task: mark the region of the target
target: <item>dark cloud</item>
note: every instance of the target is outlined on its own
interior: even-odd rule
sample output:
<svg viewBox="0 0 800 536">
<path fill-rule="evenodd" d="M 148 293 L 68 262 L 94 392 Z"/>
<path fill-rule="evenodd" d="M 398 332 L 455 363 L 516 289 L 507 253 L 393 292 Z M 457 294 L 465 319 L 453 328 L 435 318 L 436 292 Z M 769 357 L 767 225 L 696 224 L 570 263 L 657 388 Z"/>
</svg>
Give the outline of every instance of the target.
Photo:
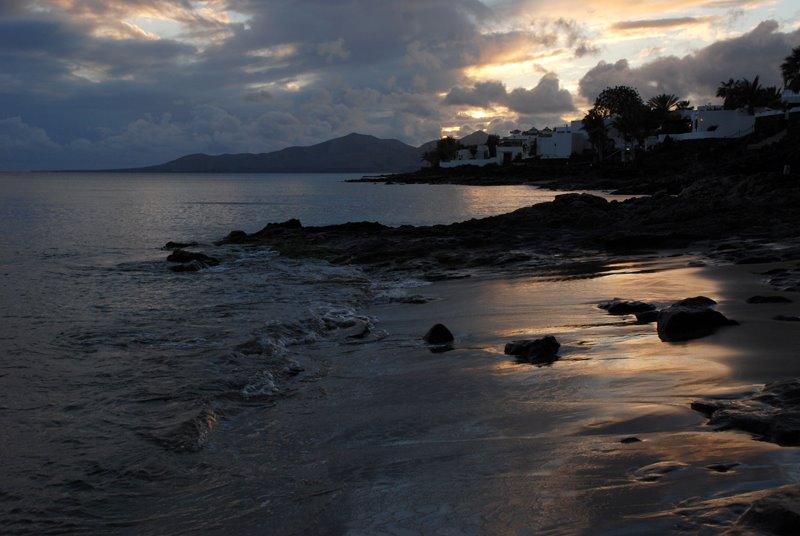
<svg viewBox="0 0 800 536">
<path fill-rule="evenodd" d="M 534 115 L 546 114 L 555 115 L 574 111 L 575 107 L 570 92 L 560 87 L 559 79 L 553 74 L 544 75 L 533 89 L 518 88 L 508 91 L 503 83 L 495 81 L 477 83 L 471 88 L 457 87 L 450 91 L 445 98 L 444 103 L 453 106 L 463 105 L 481 108 L 490 108 L 494 106 L 504 106 L 519 114 Z"/>
<path fill-rule="evenodd" d="M 582 56 L 597 53 L 596 38 L 583 24 L 563 17 L 520 22 L 514 30 L 500 31 L 508 20 L 500 18 L 497 5 L 474 0 L 412 0 L 381 2 L 358 0 L 295 0 L 291 1 L 221 0 L 200 3 L 190 0 L 21 0 L 0 3 L 0 144 L 0 167 L 122 167 L 151 164 L 192 152 L 265 152 L 291 145 L 303 145 L 358 131 L 417 144 L 439 136 L 441 126 L 496 128 L 502 133 L 516 121 L 553 125 L 573 109 L 572 99 L 555 74 L 546 74 L 534 88 L 508 88 L 500 82 L 483 82 L 468 78 L 469 68 L 494 64 L 531 63 L 554 54 Z M 637 78 L 638 71 L 625 64 L 600 64 L 583 78 L 582 93 L 614 76 Z M 478 120 L 458 116 L 460 106 L 509 108 L 512 118 Z M 673 76 L 686 67 L 676 58 Z"/>
<path fill-rule="evenodd" d="M 779 66 L 791 49 L 800 43 L 800 30 L 787 33 L 779 32 L 777 22 L 765 21 L 750 32 L 738 37 L 717 42 L 682 58 L 671 56 L 660 58 L 637 67 L 631 67 L 628 61 L 623 59 L 614 63 L 600 62 L 586 73 L 579 83 L 580 94 L 591 102 L 602 90 L 610 86 L 627 85 L 637 88 L 644 98 L 663 92 L 673 93 L 681 97 L 689 97 L 699 104 L 714 101 L 719 82 L 733 78 L 752 78 L 758 74 L 763 85 L 781 85 Z"/>
<path fill-rule="evenodd" d="M 621 21 L 616 23 L 610 27 L 614 30 L 621 30 L 625 31 L 630 30 L 653 29 L 667 29 L 706 24 L 713 22 L 717 19 L 713 17 L 682 17 L 680 18 L 674 18 L 652 19 L 625 21 Z"/>
</svg>

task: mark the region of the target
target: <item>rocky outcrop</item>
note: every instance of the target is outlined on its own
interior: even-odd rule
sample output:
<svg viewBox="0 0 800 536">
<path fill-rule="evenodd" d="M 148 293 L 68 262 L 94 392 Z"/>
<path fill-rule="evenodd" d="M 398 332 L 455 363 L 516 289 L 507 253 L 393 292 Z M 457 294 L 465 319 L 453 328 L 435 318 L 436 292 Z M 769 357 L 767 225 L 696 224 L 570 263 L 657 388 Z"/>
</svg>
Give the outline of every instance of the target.
<svg viewBox="0 0 800 536">
<path fill-rule="evenodd" d="M 507 355 L 513 355 L 520 361 L 537 364 L 549 363 L 558 359 L 558 352 L 561 346 L 555 337 L 549 335 L 543 338 L 532 340 L 523 340 L 513 341 L 505 345 L 504 352 Z"/>
<path fill-rule="evenodd" d="M 176 263 L 169 269 L 175 272 L 195 272 L 212 266 L 216 266 L 220 264 L 219 260 L 199 252 L 192 252 L 181 249 L 177 249 L 167 257 L 167 261 L 171 263 Z"/>
<path fill-rule="evenodd" d="M 732 429 L 741 430 L 755 435 L 760 439 L 781 445 L 794 446 L 800 445 L 800 379 L 778 381 L 765 385 L 761 391 L 738 400 L 706 400 L 696 401 L 691 404 L 691 408 L 704 414 L 709 418 L 709 424 L 723 430 Z"/>
</svg>

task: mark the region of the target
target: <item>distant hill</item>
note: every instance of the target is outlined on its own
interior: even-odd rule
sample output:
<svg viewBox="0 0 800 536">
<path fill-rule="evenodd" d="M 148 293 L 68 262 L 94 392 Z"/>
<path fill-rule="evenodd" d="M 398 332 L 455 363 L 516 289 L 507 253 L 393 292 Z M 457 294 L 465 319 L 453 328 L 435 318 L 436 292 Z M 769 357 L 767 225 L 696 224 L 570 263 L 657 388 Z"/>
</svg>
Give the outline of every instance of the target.
<svg viewBox="0 0 800 536">
<path fill-rule="evenodd" d="M 354 133 L 311 146 L 301 147 L 291 147 L 274 152 L 257 154 L 246 153 L 217 155 L 197 154 L 188 155 L 163 164 L 130 170 L 143 172 L 252 173 L 282 172 L 287 173 L 339 172 L 404 172 L 418 170 L 421 166 L 422 150 L 393 139 L 380 139 L 373 136 Z"/>
</svg>

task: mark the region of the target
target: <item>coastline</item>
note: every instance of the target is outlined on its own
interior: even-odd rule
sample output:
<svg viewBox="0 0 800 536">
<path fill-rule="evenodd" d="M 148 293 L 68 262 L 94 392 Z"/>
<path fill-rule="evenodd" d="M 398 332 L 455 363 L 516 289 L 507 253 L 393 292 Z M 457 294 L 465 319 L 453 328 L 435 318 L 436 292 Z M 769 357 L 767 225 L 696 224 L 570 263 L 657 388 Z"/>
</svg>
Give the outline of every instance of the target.
<svg viewBox="0 0 800 536">
<path fill-rule="evenodd" d="M 419 277 L 431 283 L 416 294 L 369 307 L 366 315 L 378 318 L 379 338 L 319 341 L 303 347 L 301 382 L 311 385 L 280 403 L 281 411 L 264 430 L 266 447 L 278 459 L 266 477 L 282 483 L 281 492 L 262 495 L 270 524 L 280 533 L 428 533 L 450 530 L 460 534 L 521 533 L 616 534 L 633 531 L 717 533 L 729 530 L 770 532 L 764 520 L 745 517 L 749 503 L 788 489 L 789 505 L 776 507 L 770 517 L 791 516 L 797 479 L 793 468 L 800 460 L 799 449 L 756 440 L 746 431 L 716 431 L 692 404 L 699 400 L 744 401 L 770 381 L 800 377 L 795 359 L 796 323 L 774 319 L 798 314 L 795 304 L 746 304 L 747 295 L 778 294 L 795 297 L 800 284 L 800 180 L 773 171 L 729 174 L 730 162 L 725 173 L 693 178 L 676 193 L 661 190 L 620 202 L 575 192 L 504 215 L 446 225 L 389 227 L 369 221 L 309 228 L 297 220 L 271 223 L 256 233 L 233 231 L 216 246 L 277 252 L 291 258 L 325 260 L 333 265 L 358 266 L 375 278 Z M 661 342 L 654 326 L 604 312 L 596 304 L 617 297 L 657 304 L 659 308 L 699 294 L 714 299 L 718 310 L 739 323 L 702 338 L 678 343 Z M 519 362 L 501 352 L 505 342 L 554 335 L 562 345 L 558 359 L 544 366 Z M 430 326 L 443 321 L 456 337 L 453 350 L 434 354 L 420 339 Z M 256 532 L 264 521 L 262 509 L 255 507 L 234 521 L 244 533 Z M 649 190 L 662 179 L 646 183 Z"/>
<path fill-rule="evenodd" d="M 429 299 L 423 304 L 390 302 L 371 306 L 367 312 L 388 335 L 380 340 L 341 344 L 323 340 L 303 348 L 306 371 L 323 371 L 305 390 L 279 404 L 281 409 L 260 427 L 253 450 L 272 452 L 276 465 L 259 469 L 259 478 L 282 484 L 257 498 L 261 502 L 229 521 L 242 533 L 254 533 L 267 522 L 276 533 L 328 534 L 456 532 L 460 534 L 513 533 L 615 534 L 634 531 L 716 534 L 734 527 L 744 511 L 740 494 L 757 492 L 749 500 L 795 482 L 800 450 L 755 440 L 743 431 L 716 431 L 689 404 L 705 396 L 735 397 L 754 390 L 777 373 L 761 366 L 766 352 L 785 365 L 784 372 L 800 375 L 799 364 L 787 360 L 794 348 L 791 326 L 770 319 L 774 312 L 797 306 L 742 304 L 742 295 L 765 292 L 764 281 L 747 266 L 690 267 L 691 257 L 655 256 L 614 265 L 596 276 L 517 275 L 436 282 L 416 290 Z M 596 307 L 596 301 L 615 295 L 664 302 L 702 293 L 719 301 L 718 309 L 738 319 L 742 325 L 723 329 L 712 336 L 683 343 L 658 341 L 653 325 L 637 324 L 632 316 L 612 316 Z M 560 358 L 547 367 L 518 362 L 501 351 L 505 341 L 554 333 L 563 345 Z M 434 322 L 445 322 L 457 337 L 452 351 L 433 354 L 420 337 Z M 210 456 L 223 456 L 228 438 L 223 435 Z M 246 423 L 233 420 L 229 427 L 252 426 L 252 416 Z"/>
</svg>

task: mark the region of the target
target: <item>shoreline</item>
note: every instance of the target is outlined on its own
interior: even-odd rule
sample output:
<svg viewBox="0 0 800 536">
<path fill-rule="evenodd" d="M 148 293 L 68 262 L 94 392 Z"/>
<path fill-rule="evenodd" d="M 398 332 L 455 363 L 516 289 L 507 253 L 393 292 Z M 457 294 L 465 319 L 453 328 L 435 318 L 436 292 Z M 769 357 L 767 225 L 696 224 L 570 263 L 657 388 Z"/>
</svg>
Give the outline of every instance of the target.
<svg viewBox="0 0 800 536">
<path fill-rule="evenodd" d="M 691 409 L 690 402 L 706 396 L 735 397 L 755 390 L 762 379 L 756 372 L 766 349 L 786 359 L 792 351 L 791 340 L 768 335 L 788 326 L 767 320 L 780 305 L 742 305 L 742 295 L 764 292 L 764 285 L 748 266 L 688 266 L 692 258 L 664 256 L 616 264 L 597 277 L 551 276 L 482 277 L 437 282 L 417 290 L 430 299 L 423 304 L 393 302 L 371 305 L 366 311 L 389 336 L 377 341 L 344 345 L 322 340 L 303 349 L 308 371 L 321 364 L 330 368 L 304 392 L 281 402 L 281 413 L 271 414 L 265 448 L 275 449 L 274 457 L 288 456 L 290 464 L 268 470 L 269 476 L 286 484 L 269 497 L 270 524 L 279 532 L 321 534 L 334 528 L 342 533 L 454 530 L 462 534 L 515 531 L 615 534 L 622 530 L 715 534 L 734 527 L 743 513 L 742 500 L 754 501 L 795 481 L 792 469 L 800 460 L 799 449 L 758 441 L 740 431 L 714 431 L 702 414 Z M 719 300 L 718 308 L 743 324 L 688 343 L 665 343 L 657 339 L 653 325 L 638 325 L 631 316 L 616 317 L 596 308 L 597 301 L 618 294 L 628 298 L 664 302 L 701 293 Z M 563 345 L 560 359 L 545 367 L 518 362 L 501 351 L 505 341 L 554 333 Z M 457 337 L 452 351 L 433 354 L 420 338 L 433 322 L 445 322 Z M 264 523 L 259 513 L 234 520 L 244 532 Z M 738 376 L 737 367 L 746 360 L 756 367 Z M 216 449 L 222 454 L 226 437 Z"/>
<path fill-rule="evenodd" d="M 281 402 L 281 412 L 270 425 L 268 448 L 289 455 L 291 463 L 270 470 L 270 477 L 290 484 L 282 495 L 270 496 L 270 520 L 280 532 L 324 533 L 332 527 L 344 533 L 456 530 L 460 534 L 513 531 L 615 534 L 630 530 L 714 534 L 729 530 L 770 532 L 769 523 L 751 513 L 770 502 L 770 519 L 791 517 L 799 487 L 793 469 L 800 461 L 800 450 L 754 439 L 740 423 L 753 420 L 748 400 L 768 381 L 800 377 L 800 363 L 795 363 L 796 323 L 777 320 L 776 316 L 797 316 L 796 305 L 746 303 L 755 294 L 797 296 L 800 277 L 800 180 L 774 172 L 732 173 L 726 164 L 724 173 L 692 178 L 675 193 L 663 190 L 620 202 L 575 192 L 503 215 L 446 225 L 389 227 L 369 221 L 308 228 L 297 220 L 269 224 L 256 233 L 233 231 L 216 245 L 240 249 L 265 248 L 289 257 L 325 260 L 333 265 L 358 266 L 373 277 L 420 277 L 432 283 L 418 296 L 366 308 L 389 336 L 361 341 L 319 341 L 303 347 L 303 366 L 313 373 L 313 388 Z M 667 305 L 699 294 L 716 300 L 716 308 L 740 323 L 702 338 L 676 343 L 660 341 L 655 326 L 604 312 L 596 304 L 617 297 Z M 505 342 L 555 335 L 562 346 L 557 360 L 541 365 L 518 362 L 500 352 Z M 697 400 L 742 410 L 742 419 L 716 432 L 705 414 L 692 407 Z M 433 352 L 420 339 L 432 324 L 443 322 L 456 334 L 452 351 Z M 236 519 L 245 532 L 260 524 L 256 514 Z M 785 493 L 786 502 L 767 495 Z"/>
</svg>

